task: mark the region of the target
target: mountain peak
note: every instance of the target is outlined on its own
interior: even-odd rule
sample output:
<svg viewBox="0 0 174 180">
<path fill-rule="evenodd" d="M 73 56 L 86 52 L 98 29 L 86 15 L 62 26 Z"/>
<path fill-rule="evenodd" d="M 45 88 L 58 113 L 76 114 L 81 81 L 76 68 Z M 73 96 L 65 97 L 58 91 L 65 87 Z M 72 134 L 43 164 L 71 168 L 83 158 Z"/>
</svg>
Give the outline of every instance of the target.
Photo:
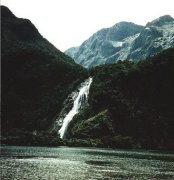
<svg viewBox="0 0 174 180">
<path fill-rule="evenodd" d="M 174 41 L 173 37 L 174 31 L 173 27 L 174 25 L 174 20 L 170 15 L 166 15 L 158 18 L 148 23 L 146 27 L 129 22 L 123 21 L 117 23 L 111 27 L 100 30 L 84 42 L 83 42 L 81 46 L 74 49 L 67 50 L 65 53 L 74 59 L 78 63 L 82 65 L 87 68 L 94 67 L 103 64 L 114 63 L 120 60 L 131 60 L 138 61 L 144 59 L 149 56 L 151 56 L 163 50 L 174 46 Z"/>
<path fill-rule="evenodd" d="M 151 25 L 156 26 L 161 26 L 167 23 L 174 22 L 174 18 L 169 15 L 165 15 L 163 16 L 162 16 L 150 22 L 148 22 L 146 26 L 153 26 Z"/>
<path fill-rule="evenodd" d="M 137 25 L 132 22 L 125 21 L 121 21 L 117 23 L 113 26 L 119 26 L 132 25 Z"/>
<path fill-rule="evenodd" d="M 30 20 L 16 17 L 6 6 L 1 6 L 1 25 L 2 29 L 1 34 L 1 38 L 5 40 L 6 38 L 9 42 L 9 40 L 19 40 L 23 41 L 32 40 L 36 40 L 37 38 L 41 38 L 41 36 L 36 27 L 32 24 Z"/>
<path fill-rule="evenodd" d="M 119 29 L 132 28 L 137 28 L 137 27 L 141 29 L 142 27 L 143 29 L 143 26 L 135 24 L 136 23 L 124 21 L 121 21 L 115 24 L 115 25 L 110 28 L 112 29 L 116 29 L 114 28 Z"/>
<path fill-rule="evenodd" d="M 143 26 L 138 25 L 131 22 L 122 21 L 120 22 L 115 24 L 115 25 L 108 29 L 108 31 L 107 36 L 108 36 L 110 40 L 115 41 L 120 41 L 129 36 L 136 35 L 134 34 L 140 33 L 143 27 Z"/>
<path fill-rule="evenodd" d="M 5 6 L 1 6 L 1 17 L 4 18 L 16 18 L 16 16 Z"/>
</svg>

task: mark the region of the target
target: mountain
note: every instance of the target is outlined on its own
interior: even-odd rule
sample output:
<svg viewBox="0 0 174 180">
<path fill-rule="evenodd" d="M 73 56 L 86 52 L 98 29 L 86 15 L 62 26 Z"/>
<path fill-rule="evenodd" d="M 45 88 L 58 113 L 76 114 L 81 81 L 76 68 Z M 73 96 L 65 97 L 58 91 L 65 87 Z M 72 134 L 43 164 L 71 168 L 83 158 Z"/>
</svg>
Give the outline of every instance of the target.
<svg viewBox="0 0 174 180">
<path fill-rule="evenodd" d="M 16 17 L 7 7 L 1 6 L 1 22 L 2 58 L 1 62 L 2 70 L 2 98 L 1 143 L 17 145 L 58 145 L 81 146 L 93 146 L 119 148 L 133 148 L 156 149 L 174 150 L 174 135 L 173 131 L 174 119 L 174 48 L 167 49 L 159 54 L 142 61 L 136 61 L 140 56 L 145 57 L 139 52 L 147 51 L 158 52 L 154 47 L 162 46 L 166 48 L 170 46 L 173 42 L 173 19 L 169 16 L 164 16 L 149 23 L 144 27 L 136 25 L 132 23 L 122 22 L 114 26 L 110 29 L 104 29 L 93 35 L 90 40 L 92 43 L 91 49 L 97 50 L 97 47 L 101 47 L 96 55 L 103 53 L 103 56 L 107 57 L 109 52 L 115 49 L 124 47 L 128 48 L 131 43 L 129 50 L 132 54 L 126 54 L 127 51 L 119 50 L 125 53 L 125 57 L 135 57 L 135 61 L 117 61 L 113 65 L 109 57 L 105 59 L 107 64 L 98 66 L 87 71 L 79 65 L 78 65 L 68 56 L 58 50 L 44 38 L 42 36 L 34 25 L 28 20 Z M 54 131 L 53 127 L 59 117 L 65 117 L 67 112 L 71 109 L 79 91 L 80 84 L 90 75 L 93 79 L 89 91 L 88 101 L 79 110 L 70 123 L 66 136 L 67 140 L 63 141 L 59 138 L 57 133 L 58 129 Z M 70 49 L 77 55 L 82 47 Z M 81 102 L 88 97 L 83 96 Z M 84 46 L 89 43 L 89 41 L 85 41 Z M 109 43 L 112 48 L 107 48 Z M 159 36 L 163 34 L 161 41 Z M 151 46 L 146 42 L 152 42 Z M 136 48 L 141 47 L 141 51 Z M 103 36 L 105 41 L 102 41 Z M 163 42 L 167 39 L 166 43 Z"/>
<path fill-rule="evenodd" d="M 74 89 L 86 78 L 87 74 L 85 69 L 78 65 L 69 57 L 57 49 L 45 39 L 42 36 L 34 25 L 28 19 L 17 18 L 6 6 L 1 6 L 1 26 L 2 58 L 1 62 L 2 68 L 2 122 L 1 120 L 2 128 L 2 136 L 7 137 L 12 137 L 11 142 L 18 144 L 26 143 L 26 138 L 29 138 L 28 143 L 30 143 L 31 137 L 34 135 L 31 133 L 35 132 L 35 136 L 40 131 L 44 131 L 48 130 L 57 114 L 58 114 L 62 107 L 63 102 L 70 92 Z M 45 143 L 50 143 L 49 139 L 47 142 L 44 140 Z M 36 145 L 38 140 L 35 139 Z"/>
<path fill-rule="evenodd" d="M 93 81 L 90 90 L 88 103 L 70 123 L 67 136 L 70 145 L 87 146 L 93 146 L 119 148 L 133 148 L 156 149 L 163 149 L 174 150 L 174 133 L 173 129 L 174 125 L 174 48 L 163 51 L 163 52 L 158 55 L 146 60 L 137 62 L 127 61 L 120 61 L 114 64 L 102 65 L 90 70 L 90 72 L 93 77 Z"/>
<path fill-rule="evenodd" d="M 82 65 L 87 68 L 94 67 L 103 64 L 109 64 L 117 62 L 119 60 L 134 60 L 136 61 L 141 60 L 160 52 L 166 49 L 174 46 L 174 20 L 170 15 L 165 15 L 148 23 L 145 27 L 141 26 L 128 22 L 122 22 L 118 23 L 110 28 L 103 29 L 97 32 L 78 47 L 68 49 L 65 53 L 74 59 L 77 63 Z"/>
</svg>

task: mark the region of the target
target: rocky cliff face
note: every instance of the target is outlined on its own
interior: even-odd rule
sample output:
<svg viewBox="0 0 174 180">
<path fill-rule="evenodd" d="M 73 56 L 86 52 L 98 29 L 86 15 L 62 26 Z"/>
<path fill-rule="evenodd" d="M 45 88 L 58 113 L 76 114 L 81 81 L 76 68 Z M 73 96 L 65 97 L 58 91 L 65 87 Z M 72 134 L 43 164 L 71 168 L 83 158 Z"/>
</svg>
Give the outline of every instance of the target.
<svg viewBox="0 0 174 180">
<path fill-rule="evenodd" d="M 138 60 L 144 59 L 149 56 L 156 54 L 165 49 L 167 49 L 171 47 L 174 47 L 174 20 L 172 17 L 168 16 L 163 16 L 149 23 L 145 26 L 143 30 L 140 34 L 134 41 L 131 47 L 129 55 L 128 55 L 127 59 Z"/>
<path fill-rule="evenodd" d="M 148 23 L 145 27 L 141 26 L 128 22 L 122 22 L 118 23 L 110 28 L 103 29 L 99 31 L 92 36 L 87 40 L 83 42 L 81 46 L 68 49 L 65 53 L 74 59 L 78 63 L 82 65 L 87 68 L 94 67 L 103 64 L 115 63 L 119 60 L 139 60 L 144 59 L 149 56 L 153 55 L 163 50 L 174 46 L 174 20 L 170 15 L 166 15 L 152 21 Z"/>
</svg>

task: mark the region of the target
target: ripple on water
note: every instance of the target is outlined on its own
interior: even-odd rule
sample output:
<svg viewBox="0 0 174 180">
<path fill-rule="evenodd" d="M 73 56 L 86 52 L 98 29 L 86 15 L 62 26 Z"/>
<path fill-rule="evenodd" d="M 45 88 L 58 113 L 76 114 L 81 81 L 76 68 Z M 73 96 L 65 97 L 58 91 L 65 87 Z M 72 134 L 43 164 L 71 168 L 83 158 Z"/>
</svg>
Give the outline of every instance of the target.
<svg viewBox="0 0 174 180">
<path fill-rule="evenodd" d="M 173 154 L 168 154 L 154 153 L 145 151 L 144 154 L 139 152 L 107 150 L 99 149 L 75 148 L 46 148 L 14 147 L 4 147 L 1 156 L 1 179 L 6 180 L 17 179 L 21 180 L 25 179 L 30 180 L 40 180 L 45 179 L 54 180 L 58 179 L 63 180 L 79 179 L 83 180 L 90 179 L 156 179 L 174 179 L 174 167 Z M 147 156 L 154 156 L 150 159 L 145 157 Z"/>
</svg>

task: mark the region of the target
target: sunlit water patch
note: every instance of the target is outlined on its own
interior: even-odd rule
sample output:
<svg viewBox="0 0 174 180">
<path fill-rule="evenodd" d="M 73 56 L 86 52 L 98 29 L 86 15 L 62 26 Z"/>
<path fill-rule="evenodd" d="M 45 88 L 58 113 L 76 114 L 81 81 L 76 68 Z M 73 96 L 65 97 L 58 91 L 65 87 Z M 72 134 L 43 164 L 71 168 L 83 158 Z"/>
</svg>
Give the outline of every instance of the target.
<svg viewBox="0 0 174 180">
<path fill-rule="evenodd" d="M 160 179 L 174 179 L 174 154 L 171 153 L 143 151 L 136 151 L 114 150 L 105 149 L 89 148 L 73 148 L 61 147 L 57 148 L 35 147 L 14 147 L 5 146 L 1 148 L 1 179 L 6 180 L 17 179 L 21 180 L 25 179 L 30 180 L 55 180 L 59 179 L 64 180 L 79 179 L 83 180 L 92 179 Z"/>
</svg>

